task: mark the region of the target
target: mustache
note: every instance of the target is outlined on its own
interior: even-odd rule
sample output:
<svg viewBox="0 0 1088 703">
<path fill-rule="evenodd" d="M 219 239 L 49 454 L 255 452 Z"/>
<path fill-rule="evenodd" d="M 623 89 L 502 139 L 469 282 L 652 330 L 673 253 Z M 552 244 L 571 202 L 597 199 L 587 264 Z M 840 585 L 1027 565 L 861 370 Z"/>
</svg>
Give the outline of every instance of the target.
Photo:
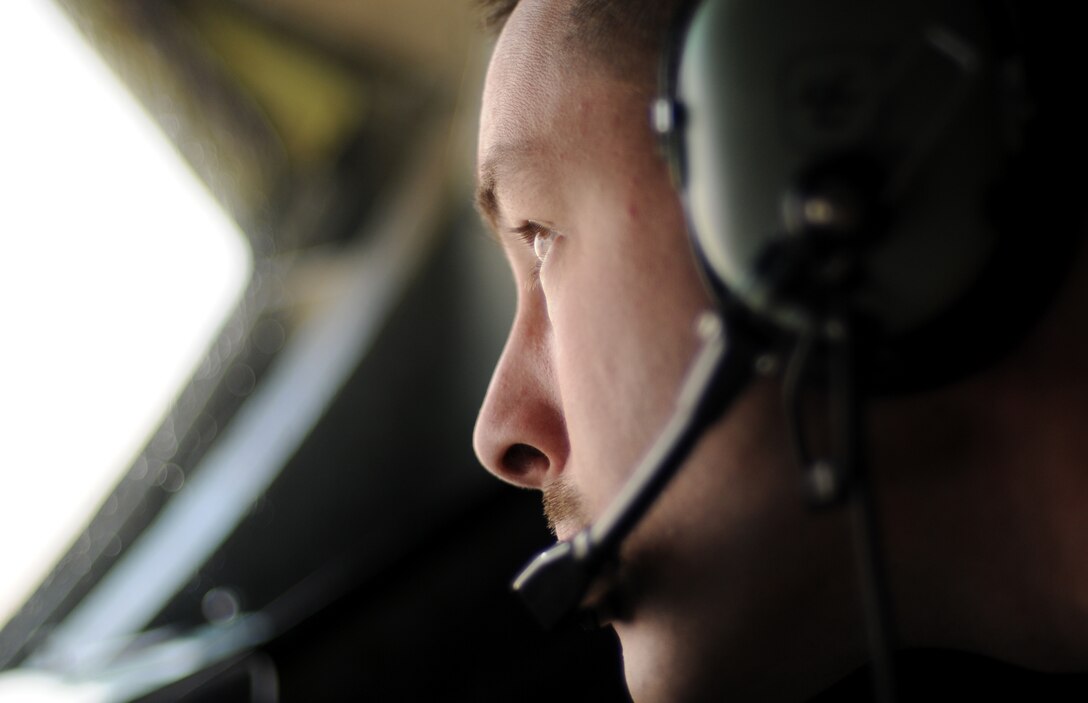
<svg viewBox="0 0 1088 703">
<path fill-rule="evenodd" d="M 572 522 L 581 527 L 589 524 L 588 513 L 585 507 L 585 503 L 580 493 L 569 482 L 558 480 L 542 488 L 542 504 L 549 531 L 556 537 L 558 524 Z"/>
</svg>

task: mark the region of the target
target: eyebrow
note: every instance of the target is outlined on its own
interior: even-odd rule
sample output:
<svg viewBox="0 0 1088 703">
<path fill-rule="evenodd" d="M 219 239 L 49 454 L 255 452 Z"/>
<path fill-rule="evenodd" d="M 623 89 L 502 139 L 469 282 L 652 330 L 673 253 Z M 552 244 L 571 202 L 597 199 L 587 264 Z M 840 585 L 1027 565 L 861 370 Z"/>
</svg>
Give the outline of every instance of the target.
<svg viewBox="0 0 1088 703">
<path fill-rule="evenodd" d="M 489 232 L 494 236 L 497 230 L 500 217 L 500 210 L 496 190 L 497 174 L 496 166 L 493 161 L 485 161 L 480 168 L 474 202 L 477 211 L 488 226 Z"/>
<path fill-rule="evenodd" d="M 489 227 L 491 232 L 496 238 L 500 229 L 501 209 L 498 197 L 498 183 L 501 175 L 515 172 L 524 167 L 524 163 L 534 158 L 534 150 L 530 144 L 520 143 L 498 144 L 489 149 L 480 165 L 475 200 L 476 209 Z"/>
</svg>

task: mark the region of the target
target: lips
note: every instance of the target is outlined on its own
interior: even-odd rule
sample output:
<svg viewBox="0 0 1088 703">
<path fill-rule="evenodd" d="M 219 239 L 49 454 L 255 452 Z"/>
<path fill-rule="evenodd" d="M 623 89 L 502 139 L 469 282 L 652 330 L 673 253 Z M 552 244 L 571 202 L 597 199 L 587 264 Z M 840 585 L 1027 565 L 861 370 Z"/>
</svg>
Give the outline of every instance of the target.
<svg viewBox="0 0 1088 703">
<path fill-rule="evenodd" d="M 565 521 L 560 523 L 556 523 L 549 519 L 549 528 L 558 541 L 556 542 L 570 542 L 583 528 L 571 521 Z"/>
</svg>

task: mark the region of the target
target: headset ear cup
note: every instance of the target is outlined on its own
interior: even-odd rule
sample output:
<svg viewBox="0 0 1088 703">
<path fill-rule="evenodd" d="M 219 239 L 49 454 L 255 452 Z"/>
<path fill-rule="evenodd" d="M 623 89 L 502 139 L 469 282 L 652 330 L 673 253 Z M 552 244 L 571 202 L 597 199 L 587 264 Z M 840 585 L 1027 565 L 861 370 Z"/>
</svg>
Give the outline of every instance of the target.
<svg viewBox="0 0 1088 703">
<path fill-rule="evenodd" d="M 658 97 L 653 106 L 651 118 L 652 125 L 659 138 L 661 150 L 668 164 L 673 185 L 683 195 L 686 179 L 686 151 L 683 141 L 683 136 L 686 119 L 685 109 L 677 94 L 677 81 L 681 57 L 692 16 L 701 4 L 700 0 L 687 0 L 680 5 L 671 22 L 665 37 L 658 75 Z"/>
<path fill-rule="evenodd" d="M 870 386 L 886 391 L 914 390 L 955 379 L 994 360 L 1022 337 L 1062 279 L 1077 229 L 1064 206 L 1055 213 L 1044 192 L 1055 185 L 1037 149 L 1055 137 L 1030 133 L 1023 115 L 1041 107 L 1016 78 L 1022 62 L 1013 21 L 992 3 L 931 0 L 873 3 L 869 0 L 833 0 L 817 5 L 803 0 L 704 0 L 684 22 L 665 60 L 663 84 L 666 97 L 657 107 L 689 221 L 689 229 L 712 289 L 722 300 L 741 303 L 762 323 L 788 338 L 818 327 L 830 296 L 841 293 L 847 279 L 826 275 L 836 251 L 855 262 L 849 306 L 870 331 L 867 363 Z M 1055 256 L 1031 244 L 1043 222 L 1054 238 Z M 1030 281 L 1031 290 L 1017 293 L 1009 281 Z"/>
</svg>

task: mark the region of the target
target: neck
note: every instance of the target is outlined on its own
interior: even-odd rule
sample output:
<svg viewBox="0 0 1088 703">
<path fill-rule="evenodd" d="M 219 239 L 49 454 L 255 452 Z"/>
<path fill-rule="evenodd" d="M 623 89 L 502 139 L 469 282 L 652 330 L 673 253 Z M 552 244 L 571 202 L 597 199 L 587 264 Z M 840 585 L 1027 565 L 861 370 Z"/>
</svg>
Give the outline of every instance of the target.
<svg viewBox="0 0 1088 703">
<path fill-rule="evenodd" d="M 1088 417 L 1088 374 L 1080 368 L 1088 348 L 1070 337 L 1083 338 L 1079 313 L 1073 323 L 1060 303 L 1027 345 L 999 367 L 959 386 L 880 409 L 874 420 L 877 443 L 878 490 L 882 491 L 890 574 L 901 635 L 907 646 L 936 646 L 977 652 L 1039 670 L 1088 670 L 1088 494 L 1088 433 L 1082 420 Z"/>
</svg>

